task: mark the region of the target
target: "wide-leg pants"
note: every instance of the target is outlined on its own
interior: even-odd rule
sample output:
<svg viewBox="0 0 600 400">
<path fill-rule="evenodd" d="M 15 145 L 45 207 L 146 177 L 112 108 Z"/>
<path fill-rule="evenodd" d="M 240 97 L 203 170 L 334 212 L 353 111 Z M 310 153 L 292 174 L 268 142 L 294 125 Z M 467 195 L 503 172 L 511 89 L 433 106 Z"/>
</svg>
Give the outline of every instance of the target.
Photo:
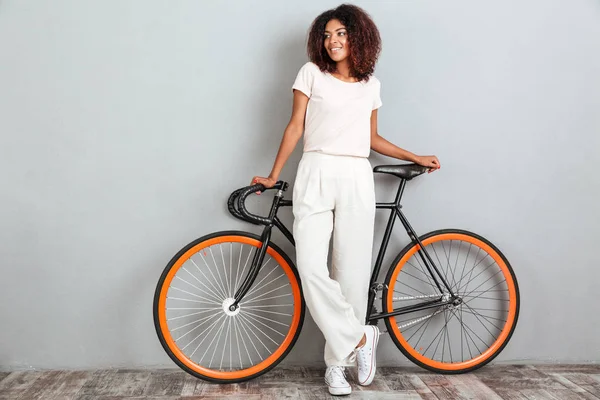
<svg viewBox="0 0 600 400">
<path fill-rule="evenodd" d="M 324 357 L 326 365 L 354 365 L 346 359 L 363 337 L 372 260 L 375 206 L 374 179 L 371 165 L 368 159 L 363 157 L 332 155 L 316 152 L 304 152 L 300 161 L 293 189 L 293 212 L 294 216 L 293 233 L 296 244 L 296 260 L 306 304 L 315 322 L 325 337 Z M 328 250 L 333 232 L 331 276 L 327 266 Z"/>
</svg>

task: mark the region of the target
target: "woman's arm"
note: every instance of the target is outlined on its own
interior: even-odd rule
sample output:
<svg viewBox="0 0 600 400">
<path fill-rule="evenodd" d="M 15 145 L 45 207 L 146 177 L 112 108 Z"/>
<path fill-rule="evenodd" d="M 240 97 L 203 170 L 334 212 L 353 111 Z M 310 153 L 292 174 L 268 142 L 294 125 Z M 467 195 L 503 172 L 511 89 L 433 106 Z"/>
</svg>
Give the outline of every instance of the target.
<svg viewBox="0 0 600 400">
<path fill-rule="evenodd" d="M 266 187 L 270 187 L 274 186 L 278 179 L 279 175 L 291 153 L 292 153 L 304 131 L 304 123 L 307 106 L 309 98 L 301 91 L 294 89 L 293 106 L 292 114 L 289 122 L 284 132 L 271 172 L 268 177 L 254 176 L 250 184 L 261 183 Z"/>
<path fill-rule="evenodd" d="M 381 154 L 391 157 L 416 163 L 423 166 L 430 167 L 429 172 L 433 171 L 440 168 L 439 162 L 436 156 L 419 156 L 409 151 L 403 149 L 395 145 L 379 135 L 377 131 L 377 109 L 372 111 L 371 118 L 371 149 Z"/>
</svg>

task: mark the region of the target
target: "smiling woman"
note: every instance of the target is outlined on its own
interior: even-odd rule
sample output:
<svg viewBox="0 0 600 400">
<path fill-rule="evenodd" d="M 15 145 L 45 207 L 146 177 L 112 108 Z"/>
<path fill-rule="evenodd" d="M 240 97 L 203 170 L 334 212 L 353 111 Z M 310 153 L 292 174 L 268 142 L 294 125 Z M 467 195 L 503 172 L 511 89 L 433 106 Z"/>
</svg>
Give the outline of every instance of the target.
<svg viewBox="0 0 600 400">
<path fill-rule="evenodd" d="M 381 52 L 381 39 L 379 31 L 370 16 L 363 10 L 358 7 L 350 5 L 342 5 L 335 9 L 327 11 L 316 18 L 311 27 L 308 40 L 308 57 L 317 64 L 321 70 L 328 72 L 342 80 L 352 82 L 366 80 L 373 74 L 377 60 Z"/>
<path fill-rule="evenodd" d="M 270 175 L 266 177 L 254 176 L 251 184 L 259 183 L 270 189 L 276 184 L 280 171 L 299 140 L 304 133 L 303 155 L 298 167 L 293 189 L 294 236 L 296 244 L 296 259 L 305 301 L 315 322 L 325 337 L 324 359 L 327 366 L 325 381 L 331 394 L 342 395 L 352 392 L 345 376 L 345 366 L 358 365 L 358 384 L 369 385 L 375 376 L 375 359 L 379 330 L 376 325 L 365 324 L 368 298 L 375 212 L 376 208 L 372 167 L 368 159 L 371 150 L 399 159 L 406 160 L 428 167 L 430 172 L 440 167 L 436 156 L 417 156 L 392 144 L 377 133 L 377 110 L 382 104 L 380 93 L 381 83 L 373 74 L 381 49 L 381 38 L 375 23 L 363 9 L 354 5 L 344 4 L 319 15 L 312 23 L 308 38 L 307 51 L 310 60 L 301 67 L 293 84 L 293 110 Z M 333 242 L 331 274 L 327 264 L 329 243 L 333 233 Z"/>
</svg>

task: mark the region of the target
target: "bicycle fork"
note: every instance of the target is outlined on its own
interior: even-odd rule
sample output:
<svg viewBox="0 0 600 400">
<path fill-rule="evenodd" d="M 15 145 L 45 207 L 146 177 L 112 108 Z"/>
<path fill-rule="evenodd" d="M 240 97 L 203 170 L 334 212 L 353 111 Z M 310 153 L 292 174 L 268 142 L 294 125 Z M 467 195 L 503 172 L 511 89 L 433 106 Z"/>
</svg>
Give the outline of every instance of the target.
<svg viewBox="0 0 600 400">
<path fill-rule="evenodd" d="M 255 250 L 250 269 L 248 273 L 237 290 L 234 296 L 234 302 L 229 305 L 229 310 L 233 312 L 237 309 L 240 302 L 250 289 L 260 271 L 271 236 L 271 232 L 274 225 L 282 229 L 282 225 L 276 216 L 277 210 L 281 205 L 284 205 L 284 200 L 282 200 L 283 192 L 281 188 L 275 196 L 268 218 L 269 223 L 266 224 L 260 238 L 261 246 Z M 284 226 L 282 231 L 294 244 L 293 239 L 285 227 Z"/>
</svg>

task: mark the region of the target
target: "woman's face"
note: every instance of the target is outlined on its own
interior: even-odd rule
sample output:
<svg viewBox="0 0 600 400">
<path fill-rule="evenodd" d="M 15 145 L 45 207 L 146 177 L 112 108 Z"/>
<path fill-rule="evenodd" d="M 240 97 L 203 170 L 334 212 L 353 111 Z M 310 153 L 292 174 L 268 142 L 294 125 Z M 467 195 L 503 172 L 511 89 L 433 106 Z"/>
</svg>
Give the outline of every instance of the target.
<svg viewBox="0 0 600 400">
<path fill-rule="evenodd" d="M 326 24 L 324 36 L 324 46 L 328 54 L 333 61 L 338 62 L 342 61 L 350 55 L 349 43 L 347 39 L 347 31 L 344 25 L 337 19 L 332 19 Z"/>
</svg>

